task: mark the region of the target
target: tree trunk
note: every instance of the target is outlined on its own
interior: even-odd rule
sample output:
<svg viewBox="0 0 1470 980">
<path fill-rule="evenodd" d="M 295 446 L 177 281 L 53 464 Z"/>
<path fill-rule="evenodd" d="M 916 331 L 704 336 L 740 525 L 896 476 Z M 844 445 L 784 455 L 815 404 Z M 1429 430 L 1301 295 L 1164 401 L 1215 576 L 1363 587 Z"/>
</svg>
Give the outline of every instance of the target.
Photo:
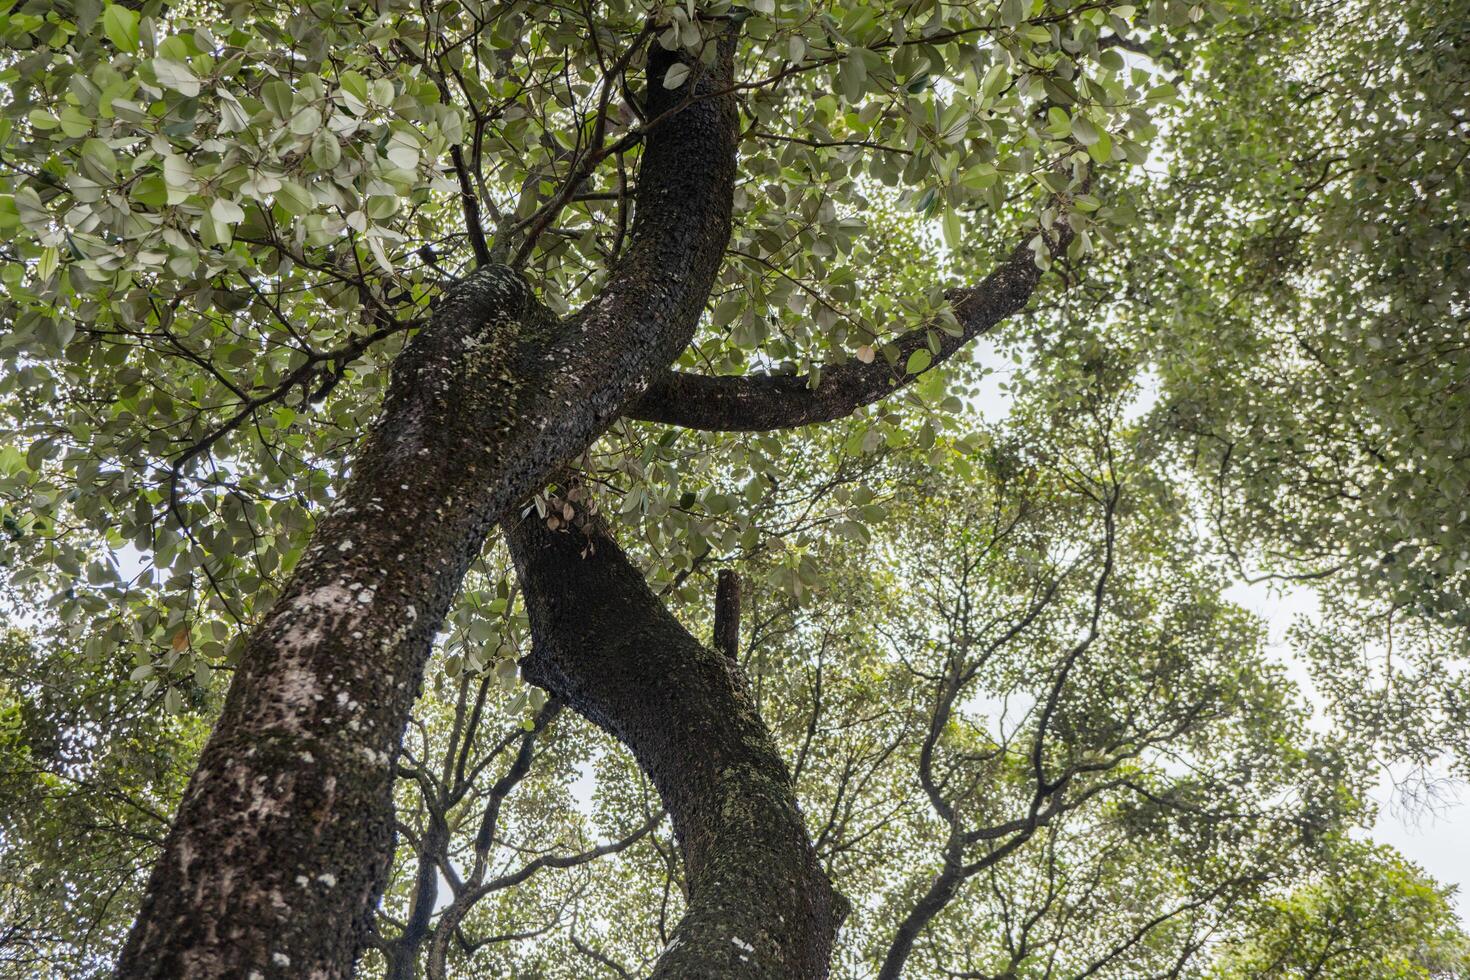
<svg viewBox="0 0 1470 980">
<path fill-rule="evenodd" d="M 671 817 L 683 855 L 689 887 L 688 907 L 651 977 L 656 978 L 775 978 L 790 980 L 827 977 L 832 942 L 848 907 L 819 867 L 796 802 L 788 771 L 756 710 L 740 668 L 734 660 L 696 641 L 667 611 L 597 519 L 584 517 L 571 531 L 550 531 L 536 516 L 508 523 L 507 534 L 526 597 L 535 646 L 522 665 L 528 679 L 546 688 L 629 747 L 654 782 Z"/>
<path fill-rule="evenodd" d="M 414 890 L 410 903 L 408 917 L 402 932 L 384 952 L 387 960 L 385 980 L 414 980 L 417 973 L 417 962 L 424 943 L 431 933 L 431 923 L 437 901 L 439 868 L 435 860 L 440 853 L 447 853 L 450 833 L 445 823 L 436 813 L 430 813 L 418 851 L 418 866 Z"/>
<path fill-rule="evenodd" d="M 393 855 L 392 767 L 434 637 L 468 567 L 497 521 L 596 438 L 689 341 L 727 244 L 735 159 L 735 122 L 730 98 L 711 94 L 728 87 L 733 44 L 726 43 L 713 70 L 697 70 L 680 91 L 661 84 L 675 56 L 657 49 L 650 54 L 649 116 L 668 112 L 645 140 L 630 247 L 599 296 L 568 322 L 549 315 L 517 274 L 498 266 L 481 269 L 459 284 L 397 361 L 382 414 L 355 460 L 340 502 L 323 518 L 291 580 L 247 640 L 223 710 L 177 813 L 118 967 L 119 977 L 347 977 L 364 940 Z"/>
</svg>

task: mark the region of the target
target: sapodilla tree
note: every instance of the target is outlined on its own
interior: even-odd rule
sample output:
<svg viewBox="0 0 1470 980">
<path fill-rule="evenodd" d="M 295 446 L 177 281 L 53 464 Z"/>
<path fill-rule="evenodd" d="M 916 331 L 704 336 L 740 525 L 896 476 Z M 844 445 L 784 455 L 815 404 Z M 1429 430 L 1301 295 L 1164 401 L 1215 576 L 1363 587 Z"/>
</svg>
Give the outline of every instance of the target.
<svg viewBox="0 0 1470 980">
<path fill-rule="evenodd" d="M 168 651 L 138 669 L 151 685 L 226 654 L 235 668 L 227 699 L 177 813 L 118 968 L 119 976 L 348 976 L 365 939 L 393 852 L 392 764 L 432 646 L 467 569 L 499 523 L 508 526 L 539 638 L 527 674 L 630 746 L 659 789 L 677 830 L 693 890 L 688 914 L 656 975 L 820 976 L 844 906 L 814 863 L 787 776 L 734 669 L 674 624 L 606 537 L 586 554 L 518 519 L 524 504 L 622 417 L 700 430 L 765 430 L 835 420 L 898 392 L 1027 304 L 1052 261 L 1087 250 L 1095 166 L 1142 155 L 1150 75 L 1131 71 L 1115 49 L 1138 23 L 1159 31 L 1189 21 L 1185 5 L 1161 4 L 1148 18 L 1115 4 L 672 6 L 543 11 L 520 4 L 309 6 L 150 3 L 21 4 L 8 17 L 5 206 L 13 381 L 36 409 L 23 474 L 34 489 L 57 470 L 95 494 L 32 492 L 15 529 L 48 537 L 48 560 L 77 575 L 85 552 L 54 527 L 57 513 L 139 545 L 173 576 L 137 594 L 104 562 L 86 576 L 154 610 L 92 631 L 89 644 L 163 631 Z M 985 276 L 946 285 L 922 274 L 923 260 L 853 246 L 871 200 L 904 201 L 938 222 L 960 268 L 981 263 L 968 239 L 981 210 L 1013 235 Z M 242 523 L 258 541 L 250 492 L 296 480 L 311 488 L 278 503 L 282 522 L 306 523 L 304 497 L 324 506 L 304 549 L 268 539 L 242 558 L 229 544 Z M 331 458 L 374 407 L 378 416 L 336 479 L 310 470 L 297 450 Z M 697 352 L 710 371 L 676 370 L 711 304 L 713 329 L 739 324 Z M 58 599 L 63 620 L 97 625 L 106 605 L 86 590 Z M 632 624 L 612 664 L 585 656 L 585 637 Z M 811 319 L 793 336 L 771 337 L 776 301 Z M 743 349 L 764 345 L 776 371 L 745 371 Z M 302 416 L 319 404 L 330 421 L 312 435 Z"/>
</svg>

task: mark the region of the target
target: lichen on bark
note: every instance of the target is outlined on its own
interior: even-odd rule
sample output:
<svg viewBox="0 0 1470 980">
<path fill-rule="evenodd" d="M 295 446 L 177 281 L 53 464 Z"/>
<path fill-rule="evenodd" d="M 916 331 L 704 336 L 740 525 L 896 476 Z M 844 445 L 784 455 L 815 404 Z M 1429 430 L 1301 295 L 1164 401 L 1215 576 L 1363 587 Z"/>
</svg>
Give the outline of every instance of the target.
<svg viewBox="0 0 1470 980">
<path fill-rule="evenodd" d="M 596 298 L 564 322 L 548 313 L 522 278 L 502 266 L 478 269 L 447 293 L 431 321 L 399 356 L 380 416 L 354 459 L 339 503 L 317 524 L 311 544 L 277 602 L 251 631 L 219 719 L 169 832 L 117 970 L 120 977 L 347 977 L 366 938 L 393 852 L 393 761 L 436 633 L 471 561 L 496 523 L 601 434 L 689 342 L 728 243 L 737 133 L 729 86 L 733 45 L 727 41 L 693 84 L 702 97 L 689 102 L 660 83 L 676 56 L 658 51 L 650 57 L 649 109 L 665 119 L 645 136 L 629 246 Z"/>
</svg>

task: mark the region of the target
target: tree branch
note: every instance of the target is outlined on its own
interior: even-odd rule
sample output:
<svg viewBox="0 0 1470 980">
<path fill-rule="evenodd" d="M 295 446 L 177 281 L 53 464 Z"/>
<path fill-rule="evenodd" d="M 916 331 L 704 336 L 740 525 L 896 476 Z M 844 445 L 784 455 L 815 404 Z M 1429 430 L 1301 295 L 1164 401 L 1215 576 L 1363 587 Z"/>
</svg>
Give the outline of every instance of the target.
<svg viewBox="0 0 1470 980">
<path fill-rule="evenodd" d="M 463 158 L 462 148 L 458 145 L 450 147 L 451 159 L 458 179 L 466 229 L 479 267 L 491 264 L 492 258 L 484 233 L 478 198 L 471 184 L 467 167 Z"/>
<path fill-rule="evenodd" d="M 718 572 L 714 616 L 713 635 L 714 647 L 732 660 L 738 660 L 741 593 L 741 582 L 738 574 L 731 569 L 722 569 Z"/>
<path fill-rule="evenodd" d="M 715 376 L 669 371 L 656 378 L 638 402 L 626 413 L 629 418 L 713 431 L 767 431 L 840 419 L 903 388 L 1026 306 L 1043 276 L 1029 243 L 1018 244 L 1009 257 L 977 286 L 952 290 L 948 296 L 960 328 L 957 336 L 945 331 L 938 321 L 925 323 L 895 338 L 891 343 L 898 354 L 893 363 L 880 356 L 868 364 L 855 360 L 822 368 L 818 385 L 814 386 L 810 375 L 751 374 L 738 376 Z M 1059 223 L 1053 236 L 1042 238 L 1053 258 L 1064 253 L 1073 236 L 1069 226 Z M 909 355 L 921 349 L 931 350 L 931 365 L 914 375 L 905 372 Z M 931 338 L 938 338 L 938 351 L 930 349 Z"/>
</svg>

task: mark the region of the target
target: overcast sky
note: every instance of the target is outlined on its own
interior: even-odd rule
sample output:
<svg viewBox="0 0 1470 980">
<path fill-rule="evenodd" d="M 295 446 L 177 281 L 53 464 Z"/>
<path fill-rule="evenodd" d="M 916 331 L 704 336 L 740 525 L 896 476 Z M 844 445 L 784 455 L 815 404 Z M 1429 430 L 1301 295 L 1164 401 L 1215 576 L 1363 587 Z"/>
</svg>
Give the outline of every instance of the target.
<svg viewBox="0 0 1470 980">
<path fill-rule="evenodd" d="M 1380 814 L 1371 835 L 1377 841 L 1390 844 L 1441 882 L 1459 886 L 1456 907 L 1462 922 L 1470 923 L 1470 904 L 1466 895 L 1470 881 L 1470 809 L 1466 793 L 1448 779 L 1436 784 L 1438 799 L 1434 807 L 1407 805 L 1401 794 L 1396 794 L 1386 773 L 1375 795 Z M 1271 643 L 1297 683 L 1310 698 L 1311 684 L 1303 669 L 1294 662 L 1284 636 L 1296 617 L 1314 615 L 1317 603 L 1308 588 L 1282 589 L 1278 586 L 1238 583 L 1227 592 L 1228 598 L 1260 616 L 1270 627 Z"/>
</svg>

